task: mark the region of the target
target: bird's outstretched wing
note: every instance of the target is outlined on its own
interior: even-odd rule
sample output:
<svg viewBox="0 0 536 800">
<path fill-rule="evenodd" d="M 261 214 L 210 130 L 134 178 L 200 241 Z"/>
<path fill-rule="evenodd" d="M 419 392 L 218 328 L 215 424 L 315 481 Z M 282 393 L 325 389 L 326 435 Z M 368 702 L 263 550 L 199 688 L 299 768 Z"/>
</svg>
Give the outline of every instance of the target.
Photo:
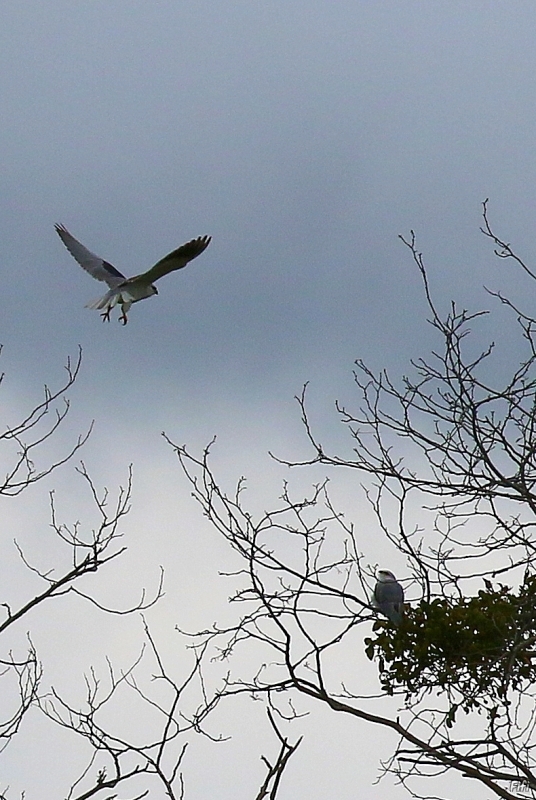
<svg viewBox="0 0 536 800">
<path fill-rule="evenodd" d="M 81 267 L 96 279 L 107 283 L 110 288 L 113 289 L 126 280 L 125 276 L 109 263 L 87 249 L 76 239 L 72 236 L 64 226 L 60 224 L 56 224 L 55 229 L 65 246 Z"/>
<path fill-rule="evenodd" d="M 180 269 L 184 267 L 192 260 L 201 254 L 209 245 L 212 237 L 206 235 L 192 240 L 173 251 L 160 260 L 146 272 L 134 277 L 130 279 L 130 282 L 139 282 L 145 284 L 150 284 L 172 271 Z"/>
</svg>

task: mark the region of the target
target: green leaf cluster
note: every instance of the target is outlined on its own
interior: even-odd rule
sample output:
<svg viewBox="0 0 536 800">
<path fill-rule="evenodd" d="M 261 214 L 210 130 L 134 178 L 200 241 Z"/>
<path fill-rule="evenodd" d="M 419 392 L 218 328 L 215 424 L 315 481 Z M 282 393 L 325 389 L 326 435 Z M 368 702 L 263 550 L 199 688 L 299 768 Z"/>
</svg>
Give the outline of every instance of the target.
<svg viewBox="0 0 536 800">
<path fill-rule="evenodd" d="M 536 680 L 536 576 L 528 576 L 516 594 L 508 586 L 493 587 L 489 581 L 485 581 L 485 588 L 474 597 L 457 599 L 439 598 L 407 608 L 402 624 L 397 627 L 386 621 L 377 620 L 372 628 L 377 637 L 364 639 L 369 660 L 377 660 L 383 689 L 388 695 L 404 689 L 409 697 L 425 690 L 457 690 L 462 699 L 457 705 L 467 711 L 490 701 L 507 703 L 509 690 L 518 690 Z"/>
</svg>

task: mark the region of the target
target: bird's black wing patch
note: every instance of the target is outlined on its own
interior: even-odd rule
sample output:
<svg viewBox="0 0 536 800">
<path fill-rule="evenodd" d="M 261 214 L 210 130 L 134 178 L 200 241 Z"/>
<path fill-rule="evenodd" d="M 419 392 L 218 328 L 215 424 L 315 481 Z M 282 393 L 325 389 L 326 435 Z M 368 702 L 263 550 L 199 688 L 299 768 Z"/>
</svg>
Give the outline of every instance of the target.
<svg viewBox="0 0 536 800">
<path fill-rule="evenodd" d="M 111 264 L 108 262 L 103 260 L 103 265 L 105 269 L 113 275 L 124 280 L 126 280 L 125 276 Z"/>
</svg>

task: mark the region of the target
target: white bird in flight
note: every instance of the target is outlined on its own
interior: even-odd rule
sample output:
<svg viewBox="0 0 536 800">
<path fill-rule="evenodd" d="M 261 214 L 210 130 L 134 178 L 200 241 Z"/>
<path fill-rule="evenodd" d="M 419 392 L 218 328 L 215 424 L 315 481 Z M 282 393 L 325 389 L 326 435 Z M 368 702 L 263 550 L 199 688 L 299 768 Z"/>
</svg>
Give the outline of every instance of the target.
<svg viewBox="0 0 536 800">
<path fill-rule="evenodd" d="M 99 300 L 89 303 L 86 307 L 94 309 L 102 309 L 103 320 L 110 321 L 110 313 L 115 305 L 120 304 L 122 313 L 119 320 L 125 325 L 128 321 L 127 313 L 133 303 L 159 293 L 154 282 L 170 272 L 183 268 L 192 260 L 201 254 L 209 245 L 212 237 L 206 235 L 189 241 L 160 260 L 147 271 L 128 279 L 112 265 L 87 249 L 61 224 L 56 224 L 55 229 L 65 246 L 81 267 L 96 279 L 105 282 L 109 287 L 109 291 Z"/>
<path fill-rule="evenodd" d="M 400 624 L 403 616 L 404 596 L 403 588 L 397 580 L 394 574 L 387 570 L 379 570 L 377 574 L 377 580 L 372 599 L 372 605 L 387 617 L 396 625 Z"/>
</svg>

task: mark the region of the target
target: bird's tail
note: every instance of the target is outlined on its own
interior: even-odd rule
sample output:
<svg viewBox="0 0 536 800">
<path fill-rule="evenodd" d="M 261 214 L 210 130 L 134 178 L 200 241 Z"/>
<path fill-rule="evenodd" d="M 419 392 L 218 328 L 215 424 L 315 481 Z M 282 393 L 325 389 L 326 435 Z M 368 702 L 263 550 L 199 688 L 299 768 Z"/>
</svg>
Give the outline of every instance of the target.
<svg viewBox="0 0 536 800">
<path fill-rule="evenodd" d="M 113 308 L 117 304 L 119 295 L 115 289 L 112 289 L 102 297 L 89 303 L 84 307 L 97 310 L 105 309 L 107 310 Z"/>
</svg>

